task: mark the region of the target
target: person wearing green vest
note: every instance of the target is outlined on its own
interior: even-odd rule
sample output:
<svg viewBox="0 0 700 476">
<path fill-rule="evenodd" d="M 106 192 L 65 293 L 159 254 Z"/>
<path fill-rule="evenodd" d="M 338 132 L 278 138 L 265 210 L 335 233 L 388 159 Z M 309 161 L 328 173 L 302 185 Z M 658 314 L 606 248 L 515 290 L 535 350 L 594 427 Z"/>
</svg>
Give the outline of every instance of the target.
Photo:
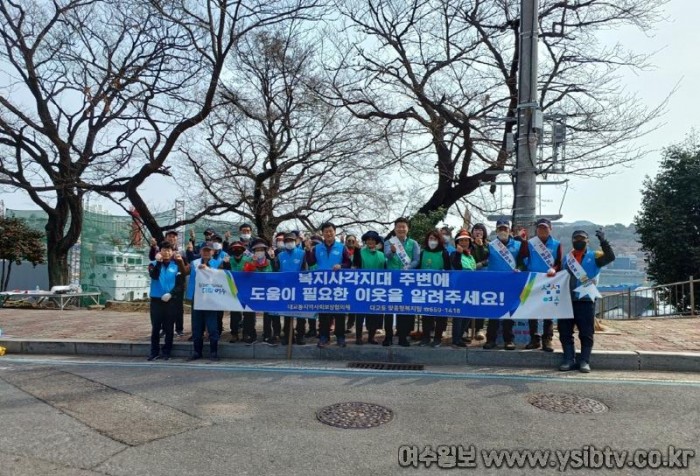
<svg viewBox="0 0 700 476">
<path fill-rule="evenodd" d="M 415 269 L 418 267 L 420 258 L 420 246 L 416 241 L 408 237 L 409 227 L 409 222 L 407 218 L 401 217 L 394 221 L 393 236 L 385 241 L 383 248 L 387 261 L 387 269 Z M 409 347 L 408 335 L 414 327 L 415 315 L 396 315 L 396 321 L 397 333 L 399 340 L 399 345 L 403 347 Z M 385 338 L 382 344 L 384 346 L 391 346 L 393 339 L 393 314 L 386 314 L 384 318 Z"/>
<path fill-rule="evenodd" d="M 445 246 L 444 238 L 438 230 L 432 230 L 426 236 L 424 242 L 424 248 L 420 254 L 419 269 L 426 270 L 451 270 L 449 254 Z M 440 347 L 442 340 L 442 336 L 447 326 L 447 317 L 423 316 L 422 321 L 423 336 L 418 345 L 423 346 Z M 434 329 L 435 334 L 431 344 L 431 335 Z"/>
<path fill-rule="evenodd" d="M 255 329 L 255 312 L 248 312 L 230 311 L 230 324 L 231 336 L 230 343 L 235 343 L 240 341 L 239 330 L 242 326 L 242 340 L 247 344 L 253 344 L 257 339 L 257 335 Z M 251 257 L 244 252 L 248 249 L 241 241 L 236 241 L 229 246 L 229 260 L 224 259 L 223 269 L 238 272 L 243 271 L 245 264 L 251 261 Z"/>
<path fill-rule="evenodd" d="M 381 239 L 379 235 L 376 231 L 368 231 L 362 237 L 365 246 L 360 249 L 356 250 L 353 256 L 353 267 L 356 269 L 386 269 L 386 258 L 383 252 L 377 249 L 377 245 L 380 243 Z M 356 345 L 362 345 L 363 324 L 365 321 L 368 332 L 368 344 L 378 345 L 378 343 L 375 339 L 376 332 L 382 324 L 382 315 L 378 314 L 356 314 Z"/>
<path fill-rule="evenodd" d="M 470 233 L 465 229 L 461 229 L 455 238 L 456 250 L 450 257 L 452 269 L 460 271 L 476 271 L 478 264 L 473 254 L 472 240 Z M 468 344 L 461 339 L 466 329 L 468 331 L 471 319 L 462 317 L 460 318 L 455 317 L 452 321 L 452 346 L 464 348 Z M 469 333 L 467 342 L 470 342 Z"/>
<path fill-rule="evenodd" d="M 269 247 L 266 241 L 261 238 L 256 238 L 251 241 L 250 248 L 253 253 L 250 261 L 243 265 L 243 272 L 272 272 L 273 270 L 271 261 L 268 254 Z M 278 345 L 280 340 L 281 326 L 281 320 L 279 315 L 271 315 L 266 312 L 263 315 L 263 343 L 272 346 Z"/>
</svg>

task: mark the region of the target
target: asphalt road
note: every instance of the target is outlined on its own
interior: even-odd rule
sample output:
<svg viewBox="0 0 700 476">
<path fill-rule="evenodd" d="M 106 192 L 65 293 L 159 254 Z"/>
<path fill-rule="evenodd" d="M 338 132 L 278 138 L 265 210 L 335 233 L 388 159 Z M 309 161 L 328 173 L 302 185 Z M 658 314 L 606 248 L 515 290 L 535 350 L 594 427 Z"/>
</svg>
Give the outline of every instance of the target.
<svg viewBox="0 0 700 476">
<path fill-rule="evenodd" d="M 341 368 L 339 363 L 233 362 L 224 364 L 171 362 L 153 363 L 131 359 L 0 356 L 0 475 L 156 475 L 425 474 L 700 474 L 700 412 L 699 408 L 700 374 L 622 372 L 560 373 L 554 371 L 461 367 L 433 367 L 423 371 L 367 371 Z M 315 415 L 320 408 L 342 402 L 366 402 L 386 406 L 394 412 L 390 421 L 373 429 L 341 429 L 320 423 Z M 543 468 L 488 468 L 491 450 L 541 450 Z M 581 405 L 581 409 L 606 410 L 601 413 L 559 413 L 536 408 L 528 400 L 544 401 L 543 393 L 567 406 L 581 403 L 563 395 L 593 399 L 606 407 Z M 606 464 L 623 466 L 618 470 L 590 468 Z M 406 464 L 420 467 L 401 467 L 399 455 Z M 455 464 L 467 467 L 444 469 Z"/>
</svg>

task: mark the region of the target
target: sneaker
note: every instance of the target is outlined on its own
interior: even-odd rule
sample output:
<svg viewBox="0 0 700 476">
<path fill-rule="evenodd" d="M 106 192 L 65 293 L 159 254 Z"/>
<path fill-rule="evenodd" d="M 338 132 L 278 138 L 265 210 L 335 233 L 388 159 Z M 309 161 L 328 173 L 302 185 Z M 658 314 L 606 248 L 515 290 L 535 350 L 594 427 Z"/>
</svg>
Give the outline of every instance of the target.
<svg viewBox="0 0 700 476">
<path fill-rule="evenodd" d="M 385 337 L 381 345 L 385 347 L 389 347 L 392 346 L 392 340 L 394 339 L 390 339 L 386 337 Z"/>
<path fill-rule="evenodd" d="M 579 369 L 581 373 L 589 373 L 591 372 L 591 368 L 589 363 L 585 361 L 581 361 L 579 364 Z"/>
<path fill-rule="evenodd" d="M 240 339 L 238 334 L 232 334 L 232 336 L 230 340 L 229 339 L 229 343 L 235 343 L 239 342 Z"/>
<path fill-rule="evenodd" d="M 486 333 L 482 330 L 479 330 L 475 338 L 476 341 L 484 341 L 486 337 L 485 334 Z"/>
<path fill-rule="evenodd" d="M 345 337 L 341 337 L 337 339 L 337 343 L 338 347 L 345 348 L 346 346 L 346 341 Z"/>
<path fill-rule="evenodd" d="M 541 345 L 541 341 L 539 337 L 530 340 L 528 344 L 524 348 L 529 350 L 533 349 L 539 349 Z"/>
<path fill-rule="evenodd" d="M 168 354 L 164 354 L 159 358 L 162 360 L 166 361 L 170 360 L 170 355 Z"/>
<path fill-rule="evenodd" d="M 495 349 L 497 346 L 496 342 L 494 342 L 490 341 L 485 343 L 482 348 L 486 350 L 488 350 Z"/>
<path fill-rule="evenodd" d="M 353 332 L 352 328 L 348 328 L 345 330 L 345 334 L 351 334 Z"/>
<path fill-rule="evenodd" d="M 193 361 L 198 360 L 202 358 L 202 355 L 198 353 L 194 353 L 190 355 L 190 357 L 186 360 L 189 361 Z"/>
<path fill-rule="evenodd" d="M 554 350 L 552 346 L 552 339 L 550 338 L 544 338 L 542 342 L 542 350 L 546 352 L 553 352 Z"/>
<path fill-rule="evenodd" d="M 322 348 L 326 348 L 329 344 L 328 338 L 324 337 L 320 337 L 317 344 L 317 347 Z"/>
<path fill-rule="evenodd" d="M 175 333 L 177 337 L 182 337 L 184 336 L 184 332 L 183 331 L 179 331 Z"/>
<path fill-rule="evenodd" d="M 465 343 L 470 344 L 472 341 L 472 339 L 470 335 L 466 335 L 468 336 L 462 338 L 462 339 Z"/>
<path fill-rule="evenodd" d="M 147 361 L 149 361 L 158 360 L 160 357 L 160 355 L 150 355 L 147 357 Z"/>
<path fill-rule="evenodd" d="M 464 342 L 460 340 L 460 341 L 455 343 L 455 342 L 452 343 L 452 347 L 461 348 L 466 348 L 467 346 L 468 345 Z"/>
<path fill-rule="evenodd" d="M 165 333 L 164 330 L 161 330 L 159 336 L 159 337 L 163 338 L 161 337 L 165 337 Z"/>
<path fill-rule="evenodd" d="M 512 342 L 506 342 L 504 346 L 504 349 L 507 350 L 515 350 L 516 348 L 515 344 Z"/>
<path fill-rule="evenodd" d="M 399 338 L 399 342 L 398 345 L 402 347 L 410 347 L 410 344 L 407 338 Z"/>
<path fill-rule="evenodd" d="M 263 343 L 269 346 L 274 347 L 278 345 L 279 343 L 277 339 L 275 338 L 264 338 L 263 341 Z"/>
<path fill-rule="evenodd" d="M 570 371 L 576 369 L 577 366 L 574 360 L 570 360 L 566 361 L 563 361 L 559 368 L 560 371 Z"/>
<path fill-rule="evenodd" d="M 243 341 L 247 347 L 248 346 L 255 344 L 257 341 L 257 339 L 255 338 L 250 337 L 246 337 Z"/>
<path fill-rule="evenodd" d="M 220 361 L 220 358 L 218 357 L 218 353 L 213 353 L 209 356 L 209 360 L 212 361 Z"/>
<path fill-rule="evenodd" d="M 442 343 L 441 340 L 437 339 L 436 339 L 429 345 L 433 348 L 437 348 L 440 347 Z"/>
<path fill-rule="evenodd" d="M 417 344 L 420 348 L 421 347 L 429 346 L 431 341 L 428 339 L 421 339 L 421 341 Z"/>
</svg>

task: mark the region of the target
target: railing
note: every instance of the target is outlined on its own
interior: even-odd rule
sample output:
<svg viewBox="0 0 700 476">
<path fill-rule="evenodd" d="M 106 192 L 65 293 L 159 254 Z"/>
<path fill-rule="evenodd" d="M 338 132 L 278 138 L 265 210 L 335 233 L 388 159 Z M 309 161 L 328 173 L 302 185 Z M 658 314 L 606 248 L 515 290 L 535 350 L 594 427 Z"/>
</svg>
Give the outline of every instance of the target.
<svg viewBox="0 0 700 476">
<path fill-rule="evenodd" d="M 698 317 L 698 309 L 696 305 L 695 293 L 700 290 L 700 280 L 694 280 L 692 275 L 688 281 L 677 282 L 632 290 L 632 289 L 619 293 L 604 295 L 602 299 L 598 300 L 596 309 L 598 317 L 602 319 L 635 319 L 649 317 L 682 316 Z"/>
</svg>

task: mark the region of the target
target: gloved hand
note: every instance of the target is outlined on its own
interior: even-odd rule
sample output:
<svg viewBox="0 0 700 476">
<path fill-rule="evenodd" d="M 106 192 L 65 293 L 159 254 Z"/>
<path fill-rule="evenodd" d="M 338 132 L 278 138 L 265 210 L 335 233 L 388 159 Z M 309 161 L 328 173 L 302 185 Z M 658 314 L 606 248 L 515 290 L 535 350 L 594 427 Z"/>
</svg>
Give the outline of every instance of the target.
<svg viewBox="0 0 700 476">
<path fill-rule="evenodd" d="M 605 233 L 602 229 L 598 229 L 595 233 L 596 237 L 598 238 L 601 243 L 606 241 Z"/>
</svg>

